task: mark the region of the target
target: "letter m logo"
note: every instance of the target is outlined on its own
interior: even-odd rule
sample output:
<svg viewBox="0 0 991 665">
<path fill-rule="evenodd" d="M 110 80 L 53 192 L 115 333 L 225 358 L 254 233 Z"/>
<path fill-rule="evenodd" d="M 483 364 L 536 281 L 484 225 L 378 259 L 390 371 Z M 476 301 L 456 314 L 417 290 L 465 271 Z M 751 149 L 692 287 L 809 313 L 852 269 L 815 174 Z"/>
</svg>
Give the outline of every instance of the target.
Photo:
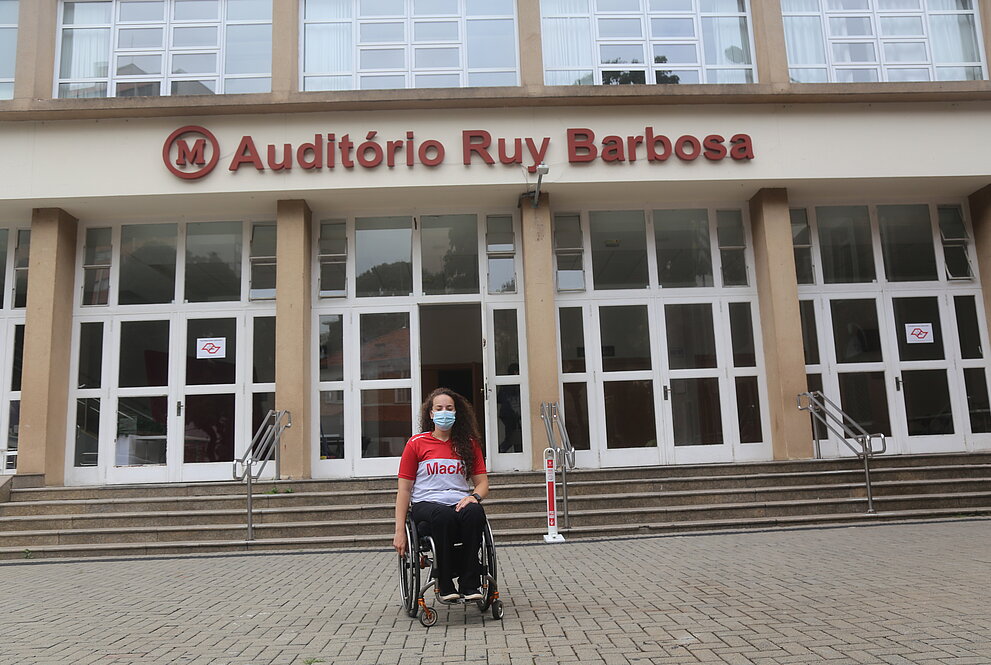
<svg viewBox="0 0 991 665">
<path fill-rule="evenodd" d="M 177 166 L 183 167 L 190 163 L 196 165 L 203 165 L 206 163 L 205 154 L 206 140 L 203 138 L 199 138 L 194 141 L 192 149 L 186 140 L 182 139 L 177 140 L 176 144 L 178 152 L 176 162 Z"/>
</svg>

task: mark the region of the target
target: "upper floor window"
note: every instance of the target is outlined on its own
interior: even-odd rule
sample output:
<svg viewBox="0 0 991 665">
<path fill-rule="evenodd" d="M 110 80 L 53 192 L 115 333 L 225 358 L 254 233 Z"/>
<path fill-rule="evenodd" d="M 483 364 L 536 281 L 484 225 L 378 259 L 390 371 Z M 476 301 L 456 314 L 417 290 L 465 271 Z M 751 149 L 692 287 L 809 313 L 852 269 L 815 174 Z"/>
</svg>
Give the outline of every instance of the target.
<svg viewBox="0 0 991 665">
<path fill-rule="evenodd" d="M 748 0 L 541 0 L 542 36 L 545 85 L 607 84 L 646 84 L 751 83 L 756 79 Z"/>
<path fill-rule="evenodd" d="M 518 50 L 514 0 L 302 0 L 303 69 L 302 89 L 307 91 L 326 90 L 445 88 L 518 85 Z"/>
<path fill-rule="evenodd" d="M 981 80 L 985 78 L 976 5 L 975 0 L 781 0 L 790 77 L 793 82 L 805 83 L 826 82 L 879 82 Z"/>
<path fill-rule="evenodd" d="M 60 31 L 56 95 L 61 98 L 147 96 L 267 92 L 271 90 L 272 0 L 66 0 L 60 4 Z"/>
<path fill-rule="evenodd" d="M 17 32 L 19 4 L 18 0 L 0 0 L 0 100 L 13 98 L 13 92 L 16 55 Z"/>
</svg>

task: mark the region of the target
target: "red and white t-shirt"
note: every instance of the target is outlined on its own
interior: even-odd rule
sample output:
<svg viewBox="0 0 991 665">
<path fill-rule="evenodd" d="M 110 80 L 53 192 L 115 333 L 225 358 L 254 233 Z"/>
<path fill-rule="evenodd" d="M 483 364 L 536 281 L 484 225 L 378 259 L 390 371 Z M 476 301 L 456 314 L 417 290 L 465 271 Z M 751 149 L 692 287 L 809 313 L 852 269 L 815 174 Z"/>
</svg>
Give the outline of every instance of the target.
<svg viewBox="0 0 991 665">
<path fill-rule="evenodd" d="M 412 437 L 405 446 L 400 463 L 398 477 L 414 481 L 411 499 L 414 503 L 424 501 L 451 505 L 456 503 L 469 493 L 469 486 L 464 473 L 464 465 L 454 452 L 450 442 L 438 440 L 429 431 Z M 478 442 L 474 442 L 474 464 L 470 476 L 487 473 L 481 449 Z"/>
</svg>

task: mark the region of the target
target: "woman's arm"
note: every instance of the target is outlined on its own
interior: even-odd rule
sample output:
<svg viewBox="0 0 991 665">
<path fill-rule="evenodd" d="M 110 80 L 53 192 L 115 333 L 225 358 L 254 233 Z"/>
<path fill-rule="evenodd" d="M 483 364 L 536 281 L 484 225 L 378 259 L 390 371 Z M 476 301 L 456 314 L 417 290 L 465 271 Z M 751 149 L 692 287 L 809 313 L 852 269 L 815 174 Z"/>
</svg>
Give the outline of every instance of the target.
<svg viewBox="0 0 991 665">
<path fill-rule="evenodd" d="M 478 494 L 484 500 L 489 492 L 489 484 L 486 473 L 476 475 L 471 478 L 474 488 L 473 493 Z M 460 511 L 466 505 L 470 503 L 478 503 L 478 501 L 471 494 L 461 499 L 456 505 L 455 510 Z"/>
<path fill-rule="evenodd" d="M 405 523 L 410 500 L 411 492 L 413 485 L 413 481 L 405 478 L 399 478 L 395 510 L 395 527 L 394 548 L 400 556 L 404 556 L 407 546 L 407 539 L 405 527 Z"/>
</svg>

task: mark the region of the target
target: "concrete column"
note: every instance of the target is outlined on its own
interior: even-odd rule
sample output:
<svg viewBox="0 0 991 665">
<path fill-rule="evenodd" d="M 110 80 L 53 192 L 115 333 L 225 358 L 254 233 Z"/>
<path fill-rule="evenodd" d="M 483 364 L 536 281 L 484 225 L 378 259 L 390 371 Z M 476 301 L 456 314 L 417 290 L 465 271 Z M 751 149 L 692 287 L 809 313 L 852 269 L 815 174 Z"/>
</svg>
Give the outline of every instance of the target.
<svg viewBox="0 0 991 665">
<path fill-rule="evenodd" d="M 991 53 L 991 24 L 991 0 L 979 0 L 976 4 L 978 11 L 978 15 L 980 19 L 982 34 L 977 37 L 983 39 L 984 49 L 984 53 Z"/>
<path fill-rule="evenodd" d="M 774 459 L 800 459 L 814 457 L 813 443 L 807 415 L 796 407 L 796 395 L 807 390 L 802 331 L 787 193 L 786 189 L 761 189 L 750 201 L 750 213 L 753 235 L 759 308 L 759 326 L 762 333 L 771 427 L 771 437 Z"/>
<path fill-rule="evenodd" d="M 286 98 L 289 94 L 299 89 L 299 65 L 301 36 L 300 31 L 300 0 L 273 0 L 272 47 L 272 92 L 279 98 Z"/>
<path fill-rule="evenodd" d="M 980 275 L 986 322 L 989 330 L 991 330 L 991 185 L 987 185 L 969 196 L 969 205 L 974 234 L 975 248 L 977 259 L 977 269 Z"/>
<path fill-rule="evenodd" d="M 524 195 L 520 200 L 522 232 L 522 257 L 524 280 L 526 347 L 526 359 L 529 393 L 532 467 L 535 471 L 543 466 L 543 450 L 546 446 L 546 433 L 540 415 L 540 402 L 556 402 L 559 398 L 559 380 L 557 356 L 557 319 L 555 303 L 555 284 L 552 225 L 548 194 L 540 194 L 537 209 L 532 206 L 532 195 Z"/>
<path fill-rule="evenodd" d="M 24 0 L 19 3 L 18 28 L 14 90 L 14 99 L 52 99 L 55 63 L 55 58 L 57 3 L 53 1 L 38 1 Z"/>
<path fill-rule="evenodd" d="M 32 219 L 22 381 L 18 463 L 18 473 L 44 473 L 46 485 L 62 485 L 64 481 L 70 346 L 73 303 L 77 220 L 60 208 L 34 209 Z"/>
<path fill-rule="evenodd" d="M 286 478 L 310 478 L 313 440 L 311 434 L 312 375 L 311 338 L 311 211 L 304 200 L 281 200 L 277 205 L 276 346 L 276 409 L 291 411 L 293 426 L 283 432 L 280 451 L 281 477 Z"/>
<path fill-rule="evenodd" d="M 761 83 L 786 84 L 790 82 L 780 2 L 750 2 L 755 49 L 755 61 L 758 79 Z"/>
<path fill-rule="evenodd" d="M 542 51 L 540 11 L 539 3 L 532 0 L 517 0 L 518 27 L 520 50 L 519 57 L 521 84 L 525 87 L 544 87 Z"/>
</svg>

